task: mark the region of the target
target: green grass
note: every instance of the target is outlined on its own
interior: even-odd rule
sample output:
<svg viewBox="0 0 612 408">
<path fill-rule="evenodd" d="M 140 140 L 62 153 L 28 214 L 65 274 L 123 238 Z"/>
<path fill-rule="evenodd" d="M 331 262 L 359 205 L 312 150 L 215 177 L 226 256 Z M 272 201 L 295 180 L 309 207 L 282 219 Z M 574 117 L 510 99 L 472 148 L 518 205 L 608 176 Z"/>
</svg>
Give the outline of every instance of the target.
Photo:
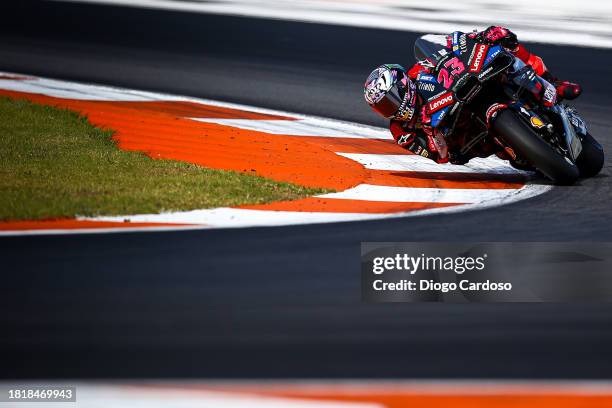
<svg viewBox="0 0 612 408">
<path fill-rule="evenodd" d="M 0 220 L 48 219 L 77 216 L 120 215 L 264 203 L 281 200 L 293 200 L 327 191 L 272 181 L 264 178 L 231 171 L 214 170 L 171 160 L 154 160 L 141 153 L 120 151 L 111 137 L 113 132 L 96 128 L 83 117 L 70 111 L 34 104 L 27 101 L 0 98 Z"/>
</svg>

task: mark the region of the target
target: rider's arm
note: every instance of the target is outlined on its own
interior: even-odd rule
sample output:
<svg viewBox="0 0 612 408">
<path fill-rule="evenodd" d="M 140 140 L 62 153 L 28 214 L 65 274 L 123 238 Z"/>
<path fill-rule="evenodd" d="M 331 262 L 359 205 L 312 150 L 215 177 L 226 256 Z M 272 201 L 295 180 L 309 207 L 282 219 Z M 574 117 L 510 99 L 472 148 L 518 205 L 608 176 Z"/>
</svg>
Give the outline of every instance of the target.
<svg viewBox="0 0 612 408">
<path fill-rule="evenodd" d="M 541 57 L 529 52 L 518 40 L 516 35 L 512 31 L 505 27 L 499 26 L 491 26 L 479 34 L 487 42 L 491 44 L 500 45 L 510 51 L 514 55 L 528 65 L 532 66 L 537 74 L 541 76 L 548 71 Z"/>
<path fill-rule="evenodd" d="M 544 63 L 542 58 L 528 51 L 523 45 L 519 43 L 515 34 L 505 27 L 496 26 L 492 26 L 477 35 L 489 43 L 501 45 L 526 64 L 531 66 L 537 74 L 549 83 L 551 83 L 555 86 L 557 94 L 563 98 L 573 99 L 579 96 L 582 92 L 580 85 L 568 81 L 560 80 L 551 74 Z"/>
<path fill-rule="evenodd" d="M 512 54 L 523 61 L 526 64 L 532 66 L 537 75 L 541 76 L 548 71 L 541 57 L 529 52 L 521 43 L 513 50 L 511 50 Z"/>
</svg>

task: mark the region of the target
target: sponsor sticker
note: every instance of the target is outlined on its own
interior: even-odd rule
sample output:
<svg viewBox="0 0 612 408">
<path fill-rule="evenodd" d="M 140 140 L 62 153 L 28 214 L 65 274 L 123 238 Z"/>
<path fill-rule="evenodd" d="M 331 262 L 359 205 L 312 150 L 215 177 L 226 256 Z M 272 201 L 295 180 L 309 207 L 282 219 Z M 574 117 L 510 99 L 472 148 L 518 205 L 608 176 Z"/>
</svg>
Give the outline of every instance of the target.
<svg viewBox="0 0 612 408">
<path fill-rule="evenodd" d="M 538 128 L 543 128 L 545 125 L 543 121 L 539 118 L 536 116 L 532 116 L 530 119 L 531 124 L 535 127 Z"/>
<path fill-rule="evenodd" d="M 465 53 L 467 50 L 467 34 L 464 33 L 460 36 L 459 41 L 461 52 L 461 53 Z"/>
<path fill-rule="evenodd" d="M 424 74 L 420 73 L 418 79 L 419 81 L 434 82 L 436 82 L 434 76 L 429 74 Z"/>
<path fill-rule="evenodd" d="M 478 73 L 478 79 L 481 80 L 493 71 L 493 67 L 490 67 L 488 68 L 480 73 L 479 75 Z"/>
<path fill-rule="evenodd" d="M 445 90 L 442 91 L 432 96 L 428 99 L 428 102 L 432 101 L 443 95 L 447 94 L 449 92 Z"/>
<path fill-rule="evenodd" d="M 448 92 L 435 99 L 431 100 L 428 104 L 428 111 L 431 113 L 435 112 L 447 106 L 448 106 L 454 102 L 454 97 L 452 92 Z"/>
<path fill-rule="evenodd" d="M 411 120 L 414 114 L 415 109 L 416 95 L 416 88 L 413 82 L 410 80 L 409 87 L 403 101 L 396 115 L 395 114 L 395 119 L 407 121 Z"/>
<path fill-rule="evenodd" d="M 470 63 L 469 71 L 474 73 L 478 72 L 482 69 L 483 65 L 489 46 L 485 44 L 480 44 L 475 47 L 475 52 L 473 57 Z"/>
<path fill-rule="evenodd" d="M 407 145 L 412 139 L 413 135 L 411 134 L 406 134 L 401 136 L 400 136 L 397 141 L 397 144 L 401 146 Z"/>
<path fill-rule="evenodd" d="M 486 118 L 487 126 L 489 126 L 491 119 L 492 119 L 497 115 L 498 111 L 502 109 L 507 108 L 506 104 L 495 103 L 488 108 L 486 112 Z"/>
<path fill-rule="evenodd" d="M 552 105 L 556 102 L 556 89 L 553 85 L 547 84 L 545 90 L 543 98 L 545 102 L 546 102 Z"/>
<path fill-rule="evenodd" d="M 431 92 L 434 92 L 435 90 L 435 85 L 431 83 L 425 82 L 420 82 L 419 80 L 418 85 L 419 90 Z"/>
<path fill-rule="evenodd" d="M 501 51 L 501 49 L 497 46 L 498 47 L 494 47 L 494 51 L 485 59 L 485 64 L 488 63 L 494 59 Z"/>
<path fill-rule="evenodd" d="M 453 51 L 457 51 L 459 48 L 458 44 L 458 40 L 459 32 L 454 32 L 452 36 Z"/>
</svg>

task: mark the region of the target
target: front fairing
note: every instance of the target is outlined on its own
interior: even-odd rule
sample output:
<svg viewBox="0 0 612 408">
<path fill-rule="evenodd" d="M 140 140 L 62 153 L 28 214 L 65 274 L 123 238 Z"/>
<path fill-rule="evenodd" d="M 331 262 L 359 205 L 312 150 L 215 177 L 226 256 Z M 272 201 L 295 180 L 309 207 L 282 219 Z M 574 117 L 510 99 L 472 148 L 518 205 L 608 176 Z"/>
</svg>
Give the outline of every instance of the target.
<svg viewBox="0 0 612 408">
<path fill-rule="evenodd" d="M 508 74 L 508 80 L 516 87 L 525 89 L 538 96 L 541 89 L 541 83 L 536 73 L 532 67 L 526 64 L 518 58 L 515 58 L 514 64 Z"/>
<path fill-rule="evenodd" d="M 415 43 L 415 54 L 417 58 L 421 59 L 420 64 L 429 68 L 430 73 L 422 74 L 417 77 L 417 90 L 427 104 L 427 113 L 431 115 L 431 127 L 443 126 L 445 120 L 459 112 L 461 106 L 469 102 L 481 90 L 481 84 L 505 70 L 511 62 L 499 64 L 499 56 L 508 54 L 500 47 L 482 44 L 472 38 L 467 33 L 455 32 L 448 36 L 428 34 L 417 39 Z"/>
<path fill-rule="evenodd" d="M 427 34 L 427 35 L 422 36 L 415 41 L 414 50 L 415 58 L 419 61 L 429 60 L 435 63 L 437 57 L 442 50 L 447 51 L 447 47 L 448 43 L 446 35 Z"/>
</svg>

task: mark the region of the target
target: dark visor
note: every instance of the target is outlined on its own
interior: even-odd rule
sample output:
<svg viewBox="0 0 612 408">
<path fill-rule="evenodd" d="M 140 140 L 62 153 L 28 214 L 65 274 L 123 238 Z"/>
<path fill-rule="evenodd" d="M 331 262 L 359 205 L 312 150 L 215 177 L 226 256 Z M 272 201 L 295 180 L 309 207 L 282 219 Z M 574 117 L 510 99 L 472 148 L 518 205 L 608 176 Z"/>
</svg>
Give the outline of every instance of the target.
<svg viewBox="0 0 612 408">
<path fill-rule="evenodd" d="M 385 95 L 379 102 L 375 103 L 372 107 L 376 112 L 389 119 L 393 118 L 398 111 L 402 103 L 403 99 L 400 95 L 397 85 L 394 85 Z"/>
</svg>

